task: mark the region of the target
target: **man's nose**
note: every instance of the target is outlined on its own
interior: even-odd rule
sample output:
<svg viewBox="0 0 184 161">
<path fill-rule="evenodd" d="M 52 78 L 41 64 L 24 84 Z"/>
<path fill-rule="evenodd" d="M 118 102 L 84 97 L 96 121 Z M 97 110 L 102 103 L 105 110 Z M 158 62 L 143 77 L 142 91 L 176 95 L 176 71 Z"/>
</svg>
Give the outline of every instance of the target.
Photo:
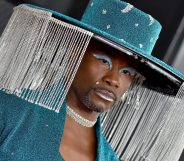
<svg viewBox="0 0 184 161">
<path fill-rule="evenodd" d="M 118 88 L 120 85 L 120 76 L 118 71 L 111 70 L 107 72 L 104 76 L 102 80 L 103 80 L 103 82 L 110 86 L 112 86 L 116 88 Z"/>
</svg>

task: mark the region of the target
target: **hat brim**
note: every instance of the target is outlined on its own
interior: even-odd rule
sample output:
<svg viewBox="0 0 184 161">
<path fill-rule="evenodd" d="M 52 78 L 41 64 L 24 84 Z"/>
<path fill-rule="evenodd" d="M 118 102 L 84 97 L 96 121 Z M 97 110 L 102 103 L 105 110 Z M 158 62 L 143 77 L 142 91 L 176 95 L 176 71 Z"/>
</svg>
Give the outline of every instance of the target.
<svg viewBox="0 0 184 161">
<path fill-rule="evenodd" d="M 151 69 L 155 71 L 169 81 L 173 83 L 178 87 L 183 83 L 184 79 L 184 74 L 181 73 L 175 69 L 171 66 L 168 65 L 164 62 L 151 55 L 148 55 L 144 53 L 139 52 L 136 50 L 134 50 L 134 48 L 131 44 L 125 43 L 124 45 L 119 43 L 119 39 L 105 32 L 87 24 L 75 19 L 65 15 L 52 10 L 36 6 L 29 4 L 23 4 L 32 8 L 44 10 L 52 13 L 52 16 L 60 20 L 62 20 L 73 25 L 75 25 L 82 28 L 92 32 L 94 33 L 93 37 L 97 40 L 106 44 L 116 49 L 121 51 L 127 55 L 136 57 L 136 59 L 140 60 L 141 63 L 144 64 Z"/>
</svg>

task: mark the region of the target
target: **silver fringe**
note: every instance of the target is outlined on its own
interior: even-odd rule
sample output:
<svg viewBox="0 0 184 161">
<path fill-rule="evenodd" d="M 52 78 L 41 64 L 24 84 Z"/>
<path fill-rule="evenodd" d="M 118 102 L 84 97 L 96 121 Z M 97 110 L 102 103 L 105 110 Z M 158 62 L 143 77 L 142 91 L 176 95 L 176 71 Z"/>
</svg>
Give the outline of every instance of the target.
<svg viewBox="0 0 184 161">
<path fill-rule="evenodd" d="M 135 108 L 137 100 L 134 95 L 133 103 L 129 103 L 129 99 L 128 97 L 111 111 L 107 113 L 105 113 L 102 117 L 103 132 L 109 143 L 110 143 L 117 154 L 122 161 L 178 161 L 184 147 L 184 115 L 183 117 L 184 109 L 184 82 L 175 98 L 152 90 L 151 90 L 141 86 L 138 87 L 136 82 L 130 89 L 129 93 L 135 93 L 140 96 L 139 99 L 139 108 Z"/>
<path fill-rule="evenodd" d="M 2 36 L 0 42 L 1 43 L 0 50 L 0 62 L 1 66 L 0 71 L 0 87 L 7 92 L 14 94 L 28 101 L 42 106 L 48 109 L 58 112 L 66 96 L 66 94 L 72 82 L 81 61 L 91 38 L 93 33 L 56 19 L 52 17 L 52 14 L 46 11 L 43 11 L 29 7 L 23 5 L 16 7 L 7 27 Z"/>
</svg>

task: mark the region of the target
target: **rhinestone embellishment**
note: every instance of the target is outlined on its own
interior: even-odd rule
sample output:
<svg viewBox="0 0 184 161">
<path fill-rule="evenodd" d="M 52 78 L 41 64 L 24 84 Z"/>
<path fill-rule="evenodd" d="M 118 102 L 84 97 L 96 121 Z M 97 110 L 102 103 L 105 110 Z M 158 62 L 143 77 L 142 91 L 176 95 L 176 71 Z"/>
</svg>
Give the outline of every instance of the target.
<svg viewBox="0 0 184 161">
<path fill-rule="evenodd" d="M 78 114 L 71 108 L 68 106 L 67 105 L 66 111 L 69 117 L 70 116 L 73 120 L 74 118 L 74 121 L 81 125 L 85 127 L 93 127 L 97 121 L 98 120 L 92 121 L 90 121 L 84 118 Z"/>
</svg>

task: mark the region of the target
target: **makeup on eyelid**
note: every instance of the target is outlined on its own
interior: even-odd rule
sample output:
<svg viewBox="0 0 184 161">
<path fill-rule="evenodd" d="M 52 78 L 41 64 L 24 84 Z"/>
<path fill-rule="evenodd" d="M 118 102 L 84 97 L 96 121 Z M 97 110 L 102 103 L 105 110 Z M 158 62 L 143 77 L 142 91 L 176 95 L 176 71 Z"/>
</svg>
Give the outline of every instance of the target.
<svg viewBox="0 0 184 161">
<path fill-rule="evenodd" d="M 127 74 L 128 71 L 129 75 L 133 77 L 133 75 L 134 77 L 136 73 L 134 69 L 130 67 L 124 67 L 126 68 L 121 68 L 120 71 L 121 72 L 125 74 Z"/>
<path fill-rule="evenodd" d="M 111 59 L 107 56 L 100 54 L 93 54 L 94 57 L 100 60 L 104 60 L 108 62 L 108 64 L 111 71 L 112 68 L 112 63 Z M 136 73 L 134 69 L 130 67 L 124 67 L 120 69 L 120 72 L 124 74 L 130 73 L 128 74 L 131 76 L 135 76 Z"/>
<path fill-rule="evenodd" d="M 112 69 L 112 62 L 110 58 L 104 55 L 98 54 L 93 54 L 94 57 L 100 60 L 104 60 L 107 61 L 109 66 L 110 70 Z"/>
</svg>

